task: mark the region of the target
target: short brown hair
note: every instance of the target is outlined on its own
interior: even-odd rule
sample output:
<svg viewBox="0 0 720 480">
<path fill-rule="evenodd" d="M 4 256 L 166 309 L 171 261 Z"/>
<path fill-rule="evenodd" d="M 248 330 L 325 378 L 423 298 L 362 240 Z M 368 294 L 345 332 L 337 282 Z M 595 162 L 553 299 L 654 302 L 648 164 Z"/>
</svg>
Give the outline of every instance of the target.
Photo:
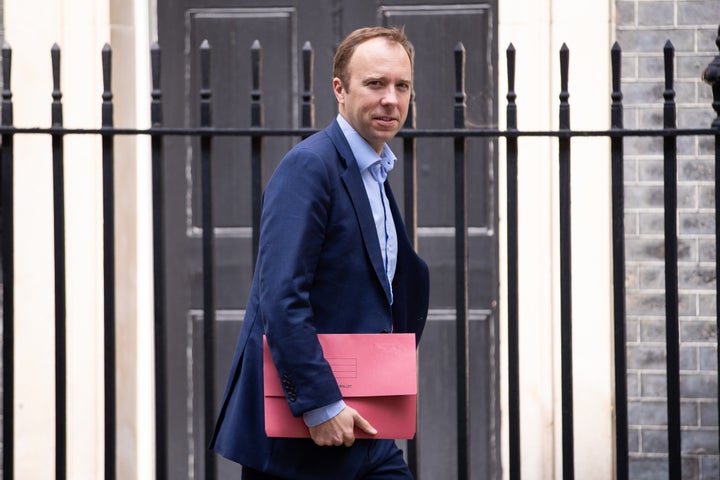
<svg viewBox="0 0 720 480">
<path fill-rule="evenodd" d="M 346 89 L 348 88 L 348 65 L 353 54 L 357 46 L 371 39 L 381 37 L 398 44 L 402 46 L 408 54 L 412 70 L 414 59 L 414 48 L 405 34 L 403 28 L 393 27 L 364 27 L 351 32 L 341 43 L 338 47 L 334 56 L 333 69 L 333 77 L 339 78 Z"/>
</svg>

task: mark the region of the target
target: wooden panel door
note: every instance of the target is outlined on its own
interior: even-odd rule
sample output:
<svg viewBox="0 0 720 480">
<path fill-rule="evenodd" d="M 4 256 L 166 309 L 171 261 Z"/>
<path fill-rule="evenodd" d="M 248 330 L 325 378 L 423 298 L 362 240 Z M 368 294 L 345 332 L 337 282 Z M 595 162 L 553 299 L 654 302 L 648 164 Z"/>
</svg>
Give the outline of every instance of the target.
<svg viewBox="0 0 720 480">
<path fill-rule="evenodd" d="M 337 113 L 331 90 L 332 55 L 339 41 L 354 28 L 369 25 L 403 25 L 416 48 L 415 83 L 418 128 L 452 128 L 455 87 L 453 50 L 459 41 L 466 47 L 468 123 L 477 126 L 496 126 L 496 10 L 494 3 L 320 0 L 309 1 L 189 0 L 158 0 L 158 33 L 163 55 L 163 95 L 166 123 L 171 126 L 198 126 L 198 46 L 206 39 L 211 47 L 211 88 L 214 126 L 247 128 L 250 124 L 250 46 L 258 39 L 263 57 L 262 86 L 265 127 L 298 127 L 302 74 L 301 49 L 307 40 L 314 47 L 316 127 L 325 127 Z M 194 139 L 166 139 L 166 200 L 168 267 L 167 306 L 170 478 L 202 478 L 207 441 L 204 436 L 202 382 L 202 281 L 200 200 L 198 147 Z M 420 352 L 420 419 L 418 441 L 420 479 L 452 478 L 456 468 L 454 331 L 454 205 L 452 139 L 420 139 L 418 143 L 418 249 L 431 266 L 431 314 Z M 495 140 L 469 140 L 470 303 L 471 323 L 472 477 L 499 478 L 498 374 L 497 355 L 497 221 Z M 213 187 L 216 244 L 215 301 L 217 308 L 215 359 L 215 400 L 220 401 L 249 290 L 252 273 L 250 140 L 218 137 L 214 142 Z M 296 138 L 274 138 L 265 140 L 264 183 Z M 240 478 L 236 465 L 220 459 L 218 478 Z M 402 202 L 402 162 L 390 178 L 397 198 Z M 391 145 L 400 158 L 403 148 L 397 139 Z"/>
</svg>

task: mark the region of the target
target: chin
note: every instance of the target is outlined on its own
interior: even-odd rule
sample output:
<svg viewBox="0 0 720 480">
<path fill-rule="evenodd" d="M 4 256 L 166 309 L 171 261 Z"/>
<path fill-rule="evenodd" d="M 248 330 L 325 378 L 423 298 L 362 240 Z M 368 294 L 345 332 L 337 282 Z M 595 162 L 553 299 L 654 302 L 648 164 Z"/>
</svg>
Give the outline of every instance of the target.
<svg viewBox="0 0 720 480">
<path fill-rule="evenodd" d="M 391 139 L 398 133 L 399 129 L 395 128 L 391 130 L 386 129 L 375 131 L 375 136 L 376 138 L 386 142 L 387 141 Z"/>
</svg>

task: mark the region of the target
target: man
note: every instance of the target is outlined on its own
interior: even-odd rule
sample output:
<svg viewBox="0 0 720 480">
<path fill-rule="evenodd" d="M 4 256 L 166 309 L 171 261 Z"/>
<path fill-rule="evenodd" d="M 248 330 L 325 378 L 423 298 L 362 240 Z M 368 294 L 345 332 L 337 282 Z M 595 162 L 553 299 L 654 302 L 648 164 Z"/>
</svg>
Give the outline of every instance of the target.
<svg viewBox="0 0 720 480">
<path fill-rule="evenodd" d="M 295 146 L 283 159 L 266 187 L 263 200 L 259 252 L 248 305 L 211 447 L 222 455 L 243 465 L 243 479 L 339 480 L 350 479 L 412 479 L 401 452 L 392 440 L 354 439 L 355 427 L 372 435 L 377 431 L 357 411 L 346 405 L 317 339 L 317 333 L 415 333 L 418 342 L 426 320 L 428 304 L 428 268 L 413 250 L 385 175 L 396 161 L 386 142 L 393 138 L 406 120 L 412 88 L 413 49 L 402 30 L 377 27 L 353 31 L 339 46 L 335 56 L 332 83 L 340 114 L 330 126 Z M 294 415 L 303 417 L 311 439 L 267 438 L 264 430 L 262 352 L 262 334 L 266 335 L 272 358 L 283 381 L 289 407 Z"/>
</svg>

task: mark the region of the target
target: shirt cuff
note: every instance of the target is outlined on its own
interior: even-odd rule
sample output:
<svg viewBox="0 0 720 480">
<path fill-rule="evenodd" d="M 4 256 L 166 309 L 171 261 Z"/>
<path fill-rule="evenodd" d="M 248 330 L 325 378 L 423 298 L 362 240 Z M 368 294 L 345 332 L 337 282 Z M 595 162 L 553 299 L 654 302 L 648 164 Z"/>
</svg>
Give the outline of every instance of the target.
<svg viewBox="0 0 720 480">
<path fill-rule="evenodd" d="M 333 403 L 319 408 L 308 411 L 303 414 L 303 420 L 307 427 L 314 427 L 331 419 L 338 415 L 346 406 L 345 402 L 342 400 Z"/>
</svg>

